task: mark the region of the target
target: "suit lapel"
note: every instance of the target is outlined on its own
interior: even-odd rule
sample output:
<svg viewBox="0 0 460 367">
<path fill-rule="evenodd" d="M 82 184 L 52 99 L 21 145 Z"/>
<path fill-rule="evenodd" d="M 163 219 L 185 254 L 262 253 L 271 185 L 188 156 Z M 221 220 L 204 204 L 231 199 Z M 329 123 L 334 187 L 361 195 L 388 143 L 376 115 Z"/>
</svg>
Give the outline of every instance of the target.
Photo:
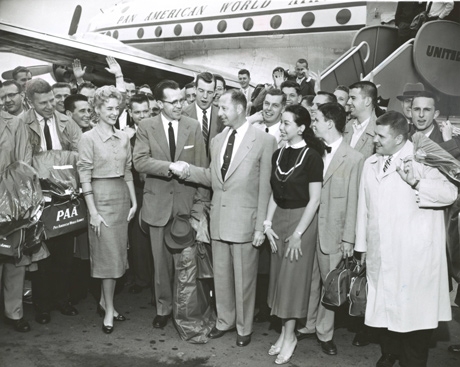
<svg viewBox="0 0 460 367">
<path fill-rule="evenodd" d="M 226 180 L 231 176 L 236 169 L 241 163 L 252 148 L 254 144 L 255 138 L 255 128 L 250 125 L 236 153 L 233 157 L 228 171 L 226 175 Z"/>
<path fill-rule="evenodd" d="M 344 161 L 346 156 L 346 152 L 345 148 L 346 142 L 342 141 L 334 155 L 327 169 L 325 176 L 324 175 L 323 185 L 331 178 L 333 174 L 339 167 Z"/>
<path fill-rule="evenodd" d="M 190 127 L 189 123 L 184 120 L 179 120 L 178 127 L 178 134 L 176 148 L 175 154 L 174 161 L 176 161 L 183 149 L 190 133 Z"/>
<path fill-rule="evenodd" d="M 152 134 L 153 137 L 156 141 L 167 157 L 170 157 L 170 152 L 168 142 L 160 115 L 159 115 L 154 118 L 155 120 L 153 121 L 151 126 L 153 131 Z"/>
<path fill-rule="evenodd" d="M 220 183 L 224 183 L 223 182 L 221 171 L 220 154 L 223 148 L 223 144 L 227 135 L 228 135 L 228 129 L 225 129 L 223 132 L 215 137 L 215 142 L 213 142 L 213 152 L 211 152 L 211 156 L 214 158 L 211 160 L 211 165 L 214 165 L 214 169 L 216 173 L 216 175 Z"/>
</svg>

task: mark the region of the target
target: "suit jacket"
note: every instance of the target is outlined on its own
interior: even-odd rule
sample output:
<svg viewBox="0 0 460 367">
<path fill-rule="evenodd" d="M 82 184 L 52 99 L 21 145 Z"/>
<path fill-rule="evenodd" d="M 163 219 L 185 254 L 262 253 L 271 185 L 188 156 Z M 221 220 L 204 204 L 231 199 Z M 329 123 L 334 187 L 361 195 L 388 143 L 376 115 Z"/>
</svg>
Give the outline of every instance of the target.
<svg viewBox="0 0 460 367">
<path fill-rule="evenodd" d="M 326 172 L 323 180 L 319 210 L 318 227 L 318 239 L 321 250 L 324 254 L 334 254 L 338 252 L 340 243 L 344 241 L 355 244 L 355 231 L 359 184 L 362 169 L 364 161 L 364 156 L 352 148 L 343 140 L 334 155 Z"/>
<path fill-rule="evenodd" d="M 315 80 L 313 79 L 307 82 L 307 77 L 302 80 L 302 81 L 300 85 L 301 94 L 303 97 L 309 95 L 316 95 L 314 88 L 315 86 Z M 297 77 L 295 76 L 291 76 L 287 79 L 292 81 L 297 82 Z"/>
<path fill-rule="evenodd" d="M 181 181 L 169 174 L 169 167 L 171 160 L 169 146 L 160 115 L 141 121 L 137 130 L 133 156 L 134 167 L 138 172 L 148 174 L 145 181 L 143 203 L 141 211 L 142 219 L 152 226 L 165 226 L 171 217 L 177 214 L 191 214 L 192 208 L 201 215 L 203 202 L 209 201 L 209 190 L 193 183 Z M 182 115 L 179 122 L 176 149 L 174 161 L 184 161 L 192 165 L 203 167 L 207 166 L 207 161 L 201 129 L 197 121 Z"/>
<path fill-rule="evenodd" d="M 354 149 L 362 153 L 365 158 L 369 157 L 375 153 L 375 147 L 373 141 L 375 134 L 376 123 L 375 122 L 377 118 L 374 111 L 373 111 L 368 125 L 358 141 Z M 353 126 L 355 119 L 351 119 L 345 126 L 345 130 L 343 135 L 344 141 L 350 145 L 354 131 Z"/>
<path fill-rule="evenodd" d="M 263 222 L 266 217 L 268 203 L 271 192 L 270 181 L 272 156 L 277 147 L 276 141 L 274 137 L 249 125 L 248 130 L 232 160 L 224 182 L 221 172 L 220 156 L 226 136 L 229 130 L 225 129 L 212 140 L 210 149 L 211 153 L 211 163 L 208 169 L 191 166 L 189 180 L 213 187 L 213 195 L 211 204 L 210 223 L 211 239 L 234 243 L 246 243 L 252 241 L 255 230 L 263 231 Z"/>
<path fill-rule="evenodd" d="M 54 113 L 54 117 L 57 129 L 56 128 L 57 134 L 63 150 L 74 151 L 78 152 L 78 146 L 82 133 L 80 127 L 71 119 L 67 116 L 56 111 Z M 23 115 L 22 119 L 28 128 L 29 132 L 29 141 L 31 145 L 33 154 L 38 154 L 41 150 L 41 128 L 36 118 L 35 110 L 32 108 Z"/>
<path fill-rule="evenodd" d="M 209 115 L 208 118 L 208 123 L 210 124 L 208 127 L 209 134 L 208 135 L 208 143 L 218 134 L 225 128 L 218 116 L 218 107 L 211 105 L 211 118 L 209 122 Z M 182 114 L 196 120 L 198 120 L 196 108 L 197 108 L 196 103 L 197 102 L 193 102 L 193 103 L 189 105 L 182 110 Z M 201 128 L 201 122 L 199 122 L 200 126 Z"/>
</svg>

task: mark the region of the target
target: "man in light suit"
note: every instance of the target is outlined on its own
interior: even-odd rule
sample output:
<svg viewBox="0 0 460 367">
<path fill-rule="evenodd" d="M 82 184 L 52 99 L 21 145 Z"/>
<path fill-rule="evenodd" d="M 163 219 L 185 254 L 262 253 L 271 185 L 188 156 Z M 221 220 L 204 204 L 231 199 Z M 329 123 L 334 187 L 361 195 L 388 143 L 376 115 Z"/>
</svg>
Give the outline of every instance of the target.
<svg viewBox="0 0 460 367">
<path fill-rule="evenodd" d="M 237 332 L 237 346 L 247 346 L 251 340 L 255 298 L 258 255 L 257 247 L 264 242 L 263 226 L 270 194 L 271 157 L 277 146 L 274 137 L 251 126 L 246 120 L 246 99 L 241 91 L 231 90 L 222 95 L 219 102 L 219 115 L 226 127 L 223 132 L 215 137 L 211 143 L 211 166 L 207 169 L 190 166 L 188 181 L 196 182 L 212 187 L 213 195 L 211 206 L 210 221 L 214 270 L 214 279 L 218 319 L 216 325 L 209 334 L 210 338 L 218 338 L 236 326 Z M 171 167 L 178 174 L 183 174 L 179 167 Z M 187 167 L 183 170 L 187 177 Z"/>
<path fill-rule="evenodd" d="M 375 151 L 373 140 L 375 134 L 376 120 L 375 108 L 377 104 L 377 88 L 374 83 L 367 81 L 360 81 L 349 86 L 349 97 L 348 102 L 350 114 L 352 118 L 346 125 L 344 133 L 344 140 L 353 148 L 361 153 L 367 158 L 372 155 Z"/>
<path fill-rule="evenodd" d="M 209 143 L 215 136 L 223 130 L 223 126 L 218 117 L 218 108 L 212 104 L 215 92 L 216 82 L 214 75 L 208 72 L 204 72 L 197 75 L 195 83 L 196 89 L 196 98 L 193 103 L 183 109 L 182 114 L 198 121 L 201 127 L 203 137 L 206 147 L 206 152 L 209 153 Z"/>
<path fill-rule="evenodd" d="M 364 161 L 364 156 L 352 148 L 344 141 L 342 133 L 346 123 L 346 111 L 339 103 L 326 103 L 319 106 L 312 121 L 312 128 L 316 136 L 324 141 L 327 147 L 324 159 L 324 177 L 319 210 L 317 252 L 319 271 L 317 275 L 324 282 L 328 273 L 338 265 L 342 258 L 353 256 L 353 249 L 355 238 L 355 230 L 359 183 L 362 168 Z M 337 349 L 333 341 L 334 321 L 334 311 L 325 307 L 320 302 L 316 323 L 316 332 L 323 351 L 327 354 L 332 355 L 337 353 Z M 321 289 L 318 287 L 315 291 L 319 294 Z"/>
<path fill-rule="evenodd" d="M 154 286 L 156 298 L 157 315 L 153 321 L 153 326 L 158 329 L 165 326 L 172 311 L 173 294 L 172 290 L 173 280 L 173 254 L 164 242 L 165 226 L 175 215 L 184 214 L 188 215 L 193 211 L 200 213 L 202 209 L 202 202 L 209 199 L 209 191 L 195 184 L 177 179 L 170 174 L 171 163 L 180 160 L 201 167 L 207 166 L 207 158 L 201 130 L 197 121 L 182 115 L 182 94 L 178 84 L 174 81 L 166 80 L 159 83 L 155 89 L 155 96 L 161 109 L 160 115 L 140 121 L 136 136 L 136 141 L 133 154 L 133 160 L 135 168 L 139 173 L 147 174 L 144 189 L 143 203 L 141 211 L 142 220 L 148 224 L 149 228 L 154 268 Z"/>
</svg>

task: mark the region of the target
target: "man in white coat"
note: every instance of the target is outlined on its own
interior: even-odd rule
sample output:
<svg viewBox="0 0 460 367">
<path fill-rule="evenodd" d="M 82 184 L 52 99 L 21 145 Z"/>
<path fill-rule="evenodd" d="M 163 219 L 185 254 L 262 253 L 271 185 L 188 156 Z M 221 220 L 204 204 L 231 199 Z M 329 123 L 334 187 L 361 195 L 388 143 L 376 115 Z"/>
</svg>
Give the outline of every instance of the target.
<svg viewBox="0 0 460 367">
<path fill-rule="evenodd" d="M 401 366 L 426 366 L 430 338 L 439 321 L 449 321 L 451 317 L 445 244 L 446 240 L 443 208 L 453 203 L 457 196 L 457 189 L 436 169 L 413 161 L 414 145 L 408 140 L 408 126 L 406 118 L 399 112 L 391 111 L 377 118 L 374 141 L 377 153 L 366 159 L 360 184 L 357 218 L 355 250 L 362 253 L 361 260 L 366 262 L 367 269 L 368 291 L 365 324 L 379 329 L 382 354 L 376 366 L 393 366 L 398 358 Z"/>
</svg>

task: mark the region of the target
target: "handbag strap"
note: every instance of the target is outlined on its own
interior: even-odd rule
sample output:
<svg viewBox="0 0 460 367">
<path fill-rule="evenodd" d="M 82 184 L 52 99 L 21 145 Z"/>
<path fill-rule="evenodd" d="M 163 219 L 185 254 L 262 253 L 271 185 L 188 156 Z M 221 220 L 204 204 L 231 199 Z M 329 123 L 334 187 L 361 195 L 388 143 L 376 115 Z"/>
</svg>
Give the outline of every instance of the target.
<svg viewBox="0 0 460 367">
<path fill-rule="evenodd" d="M 429 1 L 427 5 L 426 12 L 426 13 L 428 16 L 431 9 L 432 5 L 433 2 L 431 1 Z"/>
</svg>

